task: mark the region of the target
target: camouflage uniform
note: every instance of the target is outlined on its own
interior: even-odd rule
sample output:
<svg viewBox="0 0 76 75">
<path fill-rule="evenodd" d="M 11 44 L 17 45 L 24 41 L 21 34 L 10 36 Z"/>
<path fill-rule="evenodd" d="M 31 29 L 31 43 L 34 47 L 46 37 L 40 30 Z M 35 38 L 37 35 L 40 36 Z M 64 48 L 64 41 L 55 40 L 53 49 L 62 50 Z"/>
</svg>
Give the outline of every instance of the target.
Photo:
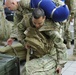
<svg viewBox="0 0 76 75">
<path fill-rule="evenodd" d="M 76 0 L 70 0 L 70 2 L 71 12 L 74 12 L 74 44 L 73 55 L 69 57 L 69 60 L 76 60 Z"/>
<path fill-rule="evenodd" d="M 26 25 L 24 24 L 26 24 L 24 20 L 24 16 L 25 17 L 27 18 L 27 14 L 28 14 L 30 10 L 31 12 L 29 5 L 29 1 L 26 1 L 22 0 L 18 2 L 19 7 L 18 8 L 16 12 L 15 13 L 14 20 L 14 24 L 12 28 L 12 32 L 10 36 L 12 38 L 17 38 L 19 42 L 20 41 L 24 46 L 25 41 L 24 43 L 24 39 L 25 37 L 23 32 L 24 32 L 25 29 L 26 31 Z"/>
<path fill-rule="evenodd" d="M 12 33 L 10 37 L 14 38 L 18 38 L 18 39 L 24 46 L 25 41 L 24 40 L 25 37 L 23 33 L 25 29 L 26 31 L 26 21 L 24 21 L 24 17 L 26 19 L 27 18 L 28 20 L 28 16 L 27 16 L 30 11 L 31 13 L 31 9 L 32 10 L 29 6 L 30 1 L 28 1 L 20 0 L 22 1 L 18 2 L 19 6 L 15 14 L 14 23 L 14 25 L 12 29 Z M 62 5 L 61 3 L 60 2 L 59 4 L 60 0 L 53 0 L 56 2 L 57 6 Z"/>
<path fill-rule="evenodd" d="M 66 23 L 67 24 L 63 26 L 66 27 L 64 29 L 64 33 L 65 31 L 64 35 L 66 38 L 64 39 L 68 42 L 67 43 L 66 45 L 69 50 L 71 47 L 72 36 L 70 31 L 69 28 L 70 22 L 70 18 L 69 18 Z"/>
<path fill-rule="evenodd" d="M 75 58 L 76 58 L 76 0 L 73 0 L 72 3 L 71 7 L 72 7 L 72 10 L 70 10 L 74 12 L 74 50 L 73 50 L 73 55 L 75 55 Z M 76 59 L 75 60 L 76 60 Z"/>
<path fill-rule="evenodd" d="M 76 55 L 76 41 L 75 43 L 76 39 L 76 21 L 75 23 L 76 17 L 76 0 L 70 0 L 70 5 L 69 3 L 71 10 L 69 11 L 74 12 L 74 47 L 73 54 Z"/>
<path fill-rule="evenodd" d="M 71 47 L 72 36 L 70 30 L 69 31 L 70 19 L 70 15 L 69 18 L 64 22 L 63 22 L 61 27 L 62 29 L 62 36 L 64 40 L 66 40 L 67 43 L 66 46 L 69 50 Z"/>
<path fill-rule="evenodd" d="M 69 17 L 68 21 L 64 22 L 66 23 L 62 22 L 60 27 L 60 31 L 59 31 L 62 36 L 67 42 L 66 47 L 67 45 L 68 50 L 71 46 L 71 34 L 69 30 L 69 19 L 70 19 Z M 61 0 L 52 0 L 57 4 L 55 5 L 60 6 L 64 4 L 65 3 Z"/>
<path fill-rule="evenodd" d="M 47 19 L 44 25 L 38 30 L 35 28 L 34 27 L 31 21 L 30 22 L 31 27 L 28 27 L 26 31 L 24 32 L 26 36 L 25 41 L 31 45 L 31 49 L 34 50 L 33 53 L 35 56 L 40 57 L 44 56 L 44 55 L 48 54 L 52 57 L 50 58 L 54 58 L 52 59 L 57 62 L 55 64 L 57 65 L 55 66 L 59 65 L 63 64 L 62 61 L 66 58 L 66 54 L 65 50 L 66 52 L 66 47 L 64 43 L 63 44 L 63 40 L 60 35 L 58 31 L 58 27 L 57 29 L 58 25 L 56 24 L 54 23 L 56 22 L 53 22 Z M 27 73 L 26 74 L 26 70 L 28 70 L 28 67 L 25 71 L 24 69 L 24 74 L 22 75 L 31 75 Z M 55 73 L 56 69 L 54 70 L 54 74 L 57 75 Z M 33 63 L 30 61 L 28 62 L 27 63 L 31 62 L 29 63 Z M 27 64 L 24 65 L 27 67 Z M 46 75 L 44 74 L 39 74 L 42 75 Z M 53 75 L 52 72 L 51 74 Z M 57 68 L 55 67 L 53 67 L 55 68 Z M 35 53 L 37 54 L 34 54 Z"/>
<path fill-rule="evenodd" d="M 11 31 L 12 27 L 13 24 L 5 19 L 4 11 L 3 4 L 3 0 L 0 0 L 0 41 L 7 40 L 10 36 Z"/>
<path fill-rule="evenodd" d="M 29 7 L 28 6 L 26 6 L 27 4 L 25 4 L 25 7 L 24 4 L 22 4 L 22 2 L 19 2 L 19 9 L 16 11 L 16 13 L 15 13 L 16 15 L 15 15 L 15 24 L 13 29 L 17 30 L 18 33 L 16 35 L 10 36 L 14 38 L 14 37 L 17 37 L 20 42 L 22 42 L 23 44 L 25 44 L 25 40 L 24 39 L 25 39 L 24 31 L 25 31 L 27 26 L 31 25 L 29 24 L 30 22 L 28 22 L 30 20 L 28 19 L 28 15 L 30 15 L 28 14 L 30 12 L 28 11 L 29 10 Z M 59 51 L 59 52 L 56 53 L 59 55 L 58 57 L 55 55 L 55 56 L 53 56 L 57 62 L 58 61 L 58 63 L 57 64 L 59 64 L 59 60 L 58 59 L 63 59 L 59 57 L 64 57 L 63 54 L 60 54 L 60 51 L 61 53 L 65 53 L 65 50 L 66 50 L 66 46 L 63 44 L 63 42 L 60 36 L 59 36 L 59 33 L 55 31 L 56 27 L 58 28 L 60 26 L 59 23 L 57 23 L 56 24 L 52 22 L 52 25 L 49 26 L 52 26 L 50 27 L 52 30 L 51 32 L 52 34 L 50 35 L 50 37 L 52 36 L 52 38 L 54 38 L 54 40 L 52 41 L 54 44 L 52 44 L 53 45 L 53 47 L 51 47 L 52 48 L 51 51 L 53 51 L 53 52 L 48 52 L 51 53 L 51 56 L 52 54 L 57 54 L 54 52 Z M 41 57 L 41 56 L 46 54 L 46 51 L 44 53 L 40 51 L 40 54 L 38 55 L 38 57 Z M 55 49 L 53 49 L 54 46 L 55 46 Z M 47 23 L 51 23 L 51 22 L 47 22 Z M 58 24 L 57 26 L 55 25 Z M 55 27 L 55 29 L 54 28 Z M 53 35 L 53 34 L 55 34 Z M 54 44 L 56 44 L 54 45 Z M 43 46 L 41 45 L 41 46 Z M 40 48 L 38 47 L 38 48 Z M 24 3 L 25 3 L 25 2 Z M 27 25 L 27 26 L 26 26 Z M 47 27 L 47 26 L 46 26 Z M 49 27 L 48 27 L 49 28 Z M 17 29 L 16 29 L 17 28 Z M 47 28 L 46 28 L 47 29 Z M 53 31 L 54 30 L 54 31 Z M 14 31 L 13 31 L 14 32 Z M 15 33 L 16 33 L 16 32 Z M 57 39 L 57 40 L 56 40 Z M 46 48 L 46 47 L 45 47 Z M 50 49 L 50 48 L 49 48 Z M 42 49 L 43 50 L 43 49 Z M 41 54 L 41 55 L 40 55 Z"/>
</svg>

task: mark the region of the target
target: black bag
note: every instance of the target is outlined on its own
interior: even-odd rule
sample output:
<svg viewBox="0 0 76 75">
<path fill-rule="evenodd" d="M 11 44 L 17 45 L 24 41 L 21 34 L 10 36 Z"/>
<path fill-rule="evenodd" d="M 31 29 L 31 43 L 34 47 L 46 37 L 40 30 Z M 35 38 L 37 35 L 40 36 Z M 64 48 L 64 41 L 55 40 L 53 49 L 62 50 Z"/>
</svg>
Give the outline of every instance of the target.
<svg viewBox="0 0 76 75">
<path fill-rule="evenodd" d="M 2 54 L 0 54 L 0 75 L 20 75 L 20 71 L 19 62 L 19 58 L 8 55 Z"/>
</svg>

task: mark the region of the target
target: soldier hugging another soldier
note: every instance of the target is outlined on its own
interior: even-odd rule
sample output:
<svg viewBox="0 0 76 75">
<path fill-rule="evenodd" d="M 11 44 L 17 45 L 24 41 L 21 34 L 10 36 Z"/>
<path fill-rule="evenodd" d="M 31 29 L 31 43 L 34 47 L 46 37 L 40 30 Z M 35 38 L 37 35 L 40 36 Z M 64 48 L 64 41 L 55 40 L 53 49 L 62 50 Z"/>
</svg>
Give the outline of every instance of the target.
<svg viewBox="0 0 76 75">
<path fill-rule="evenodd" d="M 24 33 L 26 36 L 25 40 L 26 42 L 25 46 L 28 52 L 29 50 L 30 52 L 32 51 L 34 56 L 38 58 L 36 60 L 36 58 L 26 62 L 24 68 L 22 72 L 22 75 L 61 75 L 61 70 L 65 62 L 64 59 L 65 61 L 66 55 L 66 47 L 64 43 L 63 44 L 63 40 L 57 30 L 52 30 L 51 25 L 51 24 L 54 25 L 56 24 L 51 21 L 48 20 L 48 18 L 47 20 L 44 12 L 41 8 L 38 8 L 34 9 L 34 10 L 31 17 L 29 19 L 29 28 L 28 26 Z M 30 55 L 31 57 L 31 54 Z"/>
<path fill-rule="evenodd" d="M 11 38 L 6 42 L 10 45 L 11 45 L 13 40 L 12 39 L 16 38 L 14 37 L 18 38 L 18 41 L 22 43 L 26 49 L 27 51 L 27 56 L 26 60 L 27 60 L 23 69 L 21 75 L 61 75 L 61 72 L 62 68 L 66 62 L 67 61 L 65 61 L 67 57 L 66 54 L 66 47 L 64 43 L 63 44 L 63 39 L 62 39 L 60 34 L 59 33 L 59 28 L 60 24 L 57 22 L 54 21 L 59 21 L 54 17 L 58 15 L 53 14 L 53 12 L 50 12 L 54 15 L 50 15 L 54 18 L 53 19 L 49 18 L 48 20 L 48 16 L 45 16 L 44 10 L 40 8 L 34 7 L 34 9 L 32 13 L 29 12 L 32 10 L 32 9 L 28 7 L 28 5 L 24 0 L 18 1 L 20 0 L 6 0 L 6 6 L 11 10 L 17 10 L 15 14 L 15 24 L 13 29 L 14 31 L 12 32 L 16 31 L 18 31 L 14 33 L 17 33 L 15 37 L 13 34 L 13 38 L 11 35 Z M 59 17 L 59 16 L 57 17 L 62 19 L 58 19 L 61 21 L 62 21 L 64 17 Z M 51 1 L 51 4 L 52 2 L 54 8 L 55 8 L 55 4 L 50 0 L 47 1 Z M 12 8 L 15 4 L 16 8 Z M 58 10 L 63 7 L 62 6 L 57 9 Z M 30 57 L 34 58 L 31 61 Z M 35 1 L 36 0 L 31 0 L 31 2 Z M 64 4 L 65 8 L 63 9 L 66 9 L 66 4 L 65 6 Z M 40 0 L 37 1 L 40 3 Z M 44 0 L 46 1 L 48 0 Z M 11 40 L 11 44 L 10 42 Z"/>
</svg>

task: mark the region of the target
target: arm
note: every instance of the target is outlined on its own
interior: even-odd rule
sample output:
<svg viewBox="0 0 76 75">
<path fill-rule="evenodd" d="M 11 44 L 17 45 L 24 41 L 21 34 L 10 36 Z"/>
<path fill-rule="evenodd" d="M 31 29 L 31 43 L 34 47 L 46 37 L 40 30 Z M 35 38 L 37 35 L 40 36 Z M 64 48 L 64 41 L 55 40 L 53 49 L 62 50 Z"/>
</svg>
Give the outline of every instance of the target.
<svg viewBox="0 0 76 75">
<path fill-rule="evenodd" d="M 7 41 L 8 46 L 9 45 L 13 45 L 12 44 L 15 38 L 16 40 L 17 38 L 18 32 L 17 25 L 18 21 L 19 23 L 18 17 L 15 13 L 14 18 L 14 23 L 13 23 L 11 32 L 10 37 Z"/>
<path fill-rule="evenodd" d="M 57 54 L 57 58 L 58 62 L 57 60 L 58 64 L 59 65 L 65 64 L 63 63 L 66 61 L 67 57 L 66 50 L 66 46 L 63 42 L 63 40 L 59 33 L 55 33 L 56 38 L 55 36 L 54 41 L 54 42 L 56 49 Z"/>
<path fill-rule="evenodd" d="M 24 34 L 23 32 L 24 32 L 25 28 L 24 24 L 25 25 L 23 20 L 23 16 L 22 15 L 18 15 L 18 14 L 14 16 L 14 24 L 12 28 L 12 31 L 10 37 L 10 38 L 14 39 L 12 38 L 17 38 L 19 42 L 20 41 L 23 45 Z M 21 40 L 22 40 L 22 41 L 21 42 Z"/>
<path fill-rule="evenodd" d="M 66 62 L 67 57 L 66 54 L 66 47 L 64 43 L 63 44 L 63 40 L 60 35 L 57 31 L 50 31 L 45 33 L 49 35 L 47 36 L 50 36 L 50 38 L 53 42 L 54 46 L 53 50 L 50 52 L 55 52 L 54 50 L 55 47 L 56 52 L 55 54 L 56 58 L 55 60 L 57 61 L 57 70 L 60 66 L 63 67 Z"/>
<path fill-rule="evenodd" d="M 46 33 L 49 35 L 47 36 L 51 36 L 50 37 L 53 42 L 54 46 L 56 49 L 57 55 L 57 59 L 59 65 L 60 61 L 66 60 L 66 46 L 63 42 L 63 40 L 60 34 L 56 31 L 50 31 Z"/>
<path fill-rule="evenodd" d="M 24 31 L 26 30 L 26 26 L 25 25 L 27 24 L 28 25 L 25 20 L 27 20 L 27 18 L 25 17 L 26 14 L 28 9 L 26 10 L 26 8 L 28 8 L 28 4 L 26 4 L 26 1 L 23 0 L 21 0 L 20 4 L 22 9 L 25 9 L 25 10 L 22 11 L 16 11 L 15 16 L 14 16 L 14 24 L 12 28 L 12 33 L 11 36 L 10 36 L 11 38 L 17 38 L 23 44 L 24 43 L 24 40 L 23 39 L 24 39 L 25 35 L 24 35 Z M 25 23 L 26 23 L 26 24 Z"/>
<path fill-rule="evenodd" d="M 25 36 L 24 32 L 27 28 L 28 26 L 29 28 L 30 24 L 29 20 L 30 14 L 25 14 L 24 16 L 23 14 L 23 19 L 17 24 L 18 34 L 17 35 L 18 41 L 22 43 L 24 46 L 25 44 L 25 40 L 24 40 L 26 36 Z"/>
<path fill-rule="evenodd" d="M 17 38 L 18 36 L 18 40 L 21 44 L 25 45 L 25 39 L 24 41 L 25 37 L 24 32 L 26 29 L 26 27 L 24 23 L 22 22 L 17 25 L 18 27 L 18 33 Z"/>
</svg>

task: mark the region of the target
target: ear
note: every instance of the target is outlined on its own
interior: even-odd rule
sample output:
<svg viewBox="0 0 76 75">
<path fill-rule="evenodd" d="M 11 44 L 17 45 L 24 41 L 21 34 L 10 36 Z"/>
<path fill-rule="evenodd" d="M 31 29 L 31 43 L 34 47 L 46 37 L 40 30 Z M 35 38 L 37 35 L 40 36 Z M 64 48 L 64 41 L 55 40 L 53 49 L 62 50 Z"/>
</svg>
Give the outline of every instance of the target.
<svg viewBox="0 0 76 75">
<path fill-rule="evenodd" d="M 16 4 L 13 2 L 11 2 L 11 4 Z"/>
<path fill-rule="evenodd" d="M 46 16 L 44 16 L 44 21 L 46 18 Z"/>
</svg>

